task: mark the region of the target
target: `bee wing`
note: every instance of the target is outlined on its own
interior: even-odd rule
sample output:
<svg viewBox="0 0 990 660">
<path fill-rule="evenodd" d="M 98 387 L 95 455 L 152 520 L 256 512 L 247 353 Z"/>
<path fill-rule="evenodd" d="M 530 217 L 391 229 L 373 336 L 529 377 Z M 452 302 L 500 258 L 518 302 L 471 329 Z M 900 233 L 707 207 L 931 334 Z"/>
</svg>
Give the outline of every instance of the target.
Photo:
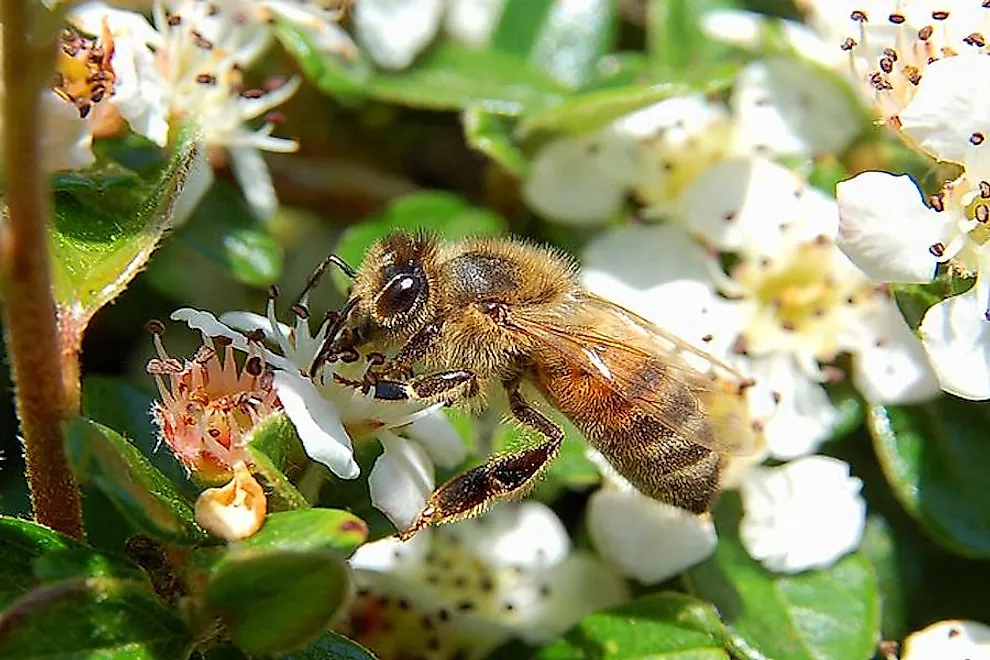
<svg viewBox="0 0 990 660">
<path fill-rule="evenodd" d="M 749 383 L 728 366 L 621 306 L 584 291 L 573 294 L 573 305 L 566 317 L 546 316 L 535 310 L 513 310 L 509 323 L 544 346 L 554 349 L 560 359 L 599 381 L 686 439 L 723 454 L 744 455 L 753 453 L 759 445 L 742 391 Z M 648 379 L 651 373 L 675 380 L 684 385 L 695 398 L 694 404 L 704 408 L 715 432 L 707 435 L 695 434 L 672 416 L 672 407 L 664 404 L 664 387 L 652 387 Z M 692 356 L 707 372 L 692 366 L 685 357 Z M 653 370 L 643 368 L 652 363 L 659 366 Z"/>
</svg>

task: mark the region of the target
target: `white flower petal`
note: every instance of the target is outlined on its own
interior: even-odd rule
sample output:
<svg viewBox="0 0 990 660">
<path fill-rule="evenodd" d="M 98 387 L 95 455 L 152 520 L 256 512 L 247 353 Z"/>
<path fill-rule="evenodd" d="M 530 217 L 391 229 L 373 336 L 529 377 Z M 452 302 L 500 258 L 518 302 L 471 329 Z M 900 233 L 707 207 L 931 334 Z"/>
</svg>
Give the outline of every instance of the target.
<svg viewBox="0 0 990 660">
<path fill-rule="evenodd" d="M 408 529 L 425 505 L 435 486 L 434 467 L 425 451 L 416 443 L 399 437 L 390 431 L 383 430 L 378 432 L 377 436 L 383 447 L 383 453 L 376 461 L 369 476 L 369 490 L 372 504 L 386 515 L 399 531 Z"/>
<path fill-rule="evenodd" d="M 466 44 L 476 47 L 481 47 L 487 44 L 503 10 L 506 0 L 449 0 L 449 6 L 446 13 L 445 26 L 446 31 L 454 38 Z"/>
<path fill-rule="evenodd" d="M 793 49 L 803 56 L 823 66 L 830 68 L 843 60 L 841 50 L 830 43 L 826 43 L 819 34 L 805 24 L 790 20 L 769 18 L 766 14 L 742 10 L 725 9 L 707 12 L 702 18 L 701 26 L 706 35 L 711 38 L 751 50 L 759 50 L 766 47 L 765 37 L 776 30 Z"/>
<path fill-rule="evenodd" d="M 765 423 L 764 433 L 770 453 L 777 459 L 786 460 L 813 453 L 829 436 L 838 414 L 820 383 L 812 379 L 789 354 L 783 353 L 752 360 L 749 373 L 762 387 L 778 394 L 776 406 Z"/>
<path fill-rule="evenodd" d="M 199 331 L 207 337 L 223 337 L 230 340 L 235 349 L 248 352 L 248 340 L 243 334 L 218 321 L 214 315 L 208 312 L 189 308 L 178 308 L 170 314 L 170 319 L 186 323 L 191 328 Z M 293 373 L 298 373 L 298 367 L 282 356 L 273 353 L 262 347 L 257 347 L 256 350 L 260 353 L 267 363 L 278 369 L 286 370 Z"/>
<path fill-rule="evenodd" d="M 655 501 L 637 492 L 605 487 L 593 494 L 588 506 L 588 532 L 597 551 L 620 571 L 644 584 L 653 584 L 675 576 L 712 555 L 717 543 L 717 534 L 709 516 L 700 517 L 678 508 Z"/>
<path fill-rule="evenodd" d="M 256 331 L 260 331 L 264 333 L 266 340 L 272 342 L 277 341 L 277 337 L 272 330 L 272 326 L 269 320 L 266 316 L 257 313 L 236 311 L 234 312 L 224 312 L 219 318 L 220 322 L 227 325 L 236 330 L 246 333 Z M 287 334 L 290 328 L 282 323 L 282 331 Z"/>
<path fill-rule="evenodd" d="M 990 321 L 986 321 L 987 300 L 977 295 L 979 287 L 975 286 L 968 291 L 936 304 L 927 311 L 919 328 L 922 341 L 943 388 L 948 392 L 967 399 L 976 400 L 990 399 Z"/>
<path fill-rule="evenodd" d="M 990 90 L 985 83 L 990 76 L 990 60 L 982 54 L 942 58 L 930 64 L 924 74 L 913 99 L 900 114 L 902 130 L 913 138 L 920 146 L 938 159 L 964 164 L 970 151 L 974 149 L 974 135 L 980 135 L 978 144 L 983 144 L 990 135 Z"/>
<path fill-rule="evenodd" d="M 552 509 L 534 500 L 519 502 L 509 502 L 498 505 L 483 519 L 474 519 L 447 529 L 449 533 L 457 534 L 462 544 L 491 566 L 513 566 L 525 569 L 538 569 L 550 567 L 562 561 L 570 551 L 570 539 L 563 525 Z"/>
<path fill-rule="evenodd" d="M 867 400 L 874 403 L 907 405 L 924 402 L 938 395 L 941 389 L 938 379 L 921 342 L 908 325 L 894 302 L 884 297 L 871 309 L 861 315 L 865 332 L 864 342 L 855 355 L 853 365 L 853 377 L 855 385 Z"/>
<path fill-rule="evenodd" d="M 864 123 L 861 112 L 837 80 L 815 65 L 790 58 L 777 57 L 754 62 L 746 66 L 736 79 L 731 104 L 738 122 L 737 147 L 744 153 L 757 153 L 779 155 L 808 155 L 842 152 L 861 129 Z"/>
<path fill-rule="evenodd" d="M 278 203 L 273 182 L 264 158 L 258 150 L 250 147 L 231 147 L 229 151 L 232 159 L 233 172 L 249 206 L 259 219 L 266 220 L 272 217 L 277 209 Z"/>
<path fill-rule="evenodd" d="M 770 570 L 783 573 L 796 573 L 810 569 L 827 567 L 858 546 L 864 530 L 866 505 L 860 493 L 862 481 L 849 475 L 849 465 L 843 462 L 826 456 L 810 456 L 773 468 L 755 468 L 748 473 L 740 488 L 745 513 L 739 528 L 741 541 L 751 555 Z"/>
<path fill-rule="evenodd" d="M 89 122 L 81 118 L 75 106 L 58 96 L 54 91 L 46 90 L 40 96 L 40 110 L 42 123 L 41 138 L 41 168 L 48 172 L 63 170 L 77 170 L 95 163 L 95 157 L 92 152 L 92 134 Z"/>
<path fill-rule="evenodd" d="M 431 42 L 439 27 L 444 8 L 444 0 L 363 0 L 354 4 L 353 15 L 354 26 L 358 39 L 379 66 L 389 69 L 402 69 L 408 67 L 416 56 Z"/>
<path fill-rule="evenodd" d="M 619 208 L 636 175 L 635 142 L 631 139 L 622 137 L 609 128 L 588 135 L 562 138 L 551 142 L 538 151 L 531 162 L 529 175 L 523 186 L 523 195 L 527 203 L 537 212 L 551 219 L 583 224 L 605 223 Z"/>
<path fill-rule="evenodd" d="M 877 281 L 900 282 L 930 282 L 934 276 L 938 260 L 929 249 L 937 243 L 948 244 L 951 226 L 947 218 L 948 212 L 939 213 L 927 207 L 915 182 L 907 175 L 896 176 L 885 172 L 866 172 L 838 184 L 836 188 L 840 219 L 837 245 L 869 277 Z"/>
<path fill-rule="evenodd" d="M 350 58 L 356 55 L 357 49 L 347 32 L 341 26 L 337 18 L 318 5 L 298 5 L 290 2 L 278 1 L 270 1 L 265 3 L 266 8 L 274 15 L 303 29 L 311 38 L 315 47 L 324 52 Z"/>
<path fill-rule="evenodd" d="M 429 551 L 432 539 L 432 530 L 424 529 L 407 541 L 401 541 L 395 537 L 388 537 L 360 546 L 347 562 L 356 570 L 364 570 L 380 572 L 392 571 L 400 567 L 417 564 L 423 561 Z"/>
<path fill-rule="evenodd" d="M 442 410 L 436 410 L 419 418 L 404 428 L 403 432 L 422 446 L 426 451 L 433 463 L 447 469 L 453 468 L 460 464 L 466 457 L 467 451 L 457 431 Z"/>
<path fill-rule="evenodd" d="M 990 660 L 990 626 L 975 621 L 955 620 L 948 620 L 935 623 L 906 637 L 900 656 L 901 660 Z"/>
<path fill-rule="evenodd" d="M 310 458 L 327 466 L 334 474 L 343 479 L 354 479 L 360 474 L 360 468 L 353 455 L 351 441 L 334 407 L 324 399 L 310 380 L 294 372 L 275 370 L 273 386 L 287 415 L 294 425 L 304 449 Z"/>
</svg>

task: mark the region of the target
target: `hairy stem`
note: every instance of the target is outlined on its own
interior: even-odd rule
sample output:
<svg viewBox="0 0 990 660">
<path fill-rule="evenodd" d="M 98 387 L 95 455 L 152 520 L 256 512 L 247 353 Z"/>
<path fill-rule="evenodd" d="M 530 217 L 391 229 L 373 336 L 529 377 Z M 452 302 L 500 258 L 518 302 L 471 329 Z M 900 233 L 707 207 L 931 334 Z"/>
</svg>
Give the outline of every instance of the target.
<svg viewBox="0 0 990 660">
<path fill-rule="evenodd" d="M 39 94 L 45 71 L 37 69 L 38 63 L 52 64 L 52 50 L 42 51 L 31 17 L 39 11 L 35 3 L 22 0 L 2 0 L 2 50 L 4 91 L 2 106 L 3 148 L 6 212 L 5 224 L 0 224 L 0 294 L 3 300 L 3 320 L 27 468 L 27 477 L 36 521 L 77 538 L 83 535 L 79 490 L 65 459 L 61 421 L 76 412 L 70 402 L 78 398 L 66 396 L 59 350 L 56 309 L 51 290 L 47 227 L 47 193 L 45 177 L 40 166 L 40 114 Z"/>
</svg>

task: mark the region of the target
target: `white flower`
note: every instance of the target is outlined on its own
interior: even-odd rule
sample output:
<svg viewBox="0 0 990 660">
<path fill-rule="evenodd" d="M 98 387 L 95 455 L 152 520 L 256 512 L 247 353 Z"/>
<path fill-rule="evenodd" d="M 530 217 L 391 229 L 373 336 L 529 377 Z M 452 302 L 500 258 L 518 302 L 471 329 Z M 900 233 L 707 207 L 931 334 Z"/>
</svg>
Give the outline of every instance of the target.
<svg viewBox="0 0 990 660">
<path fill-rule="evenodd" d="M 174 311 L 172 318 L 186 323 L 208 336 L 223 336 L 233 340 L 235 348 L 247 347 L 249 339 L 244 333 L 260 333 L 279 348 L 279 354 L 263 349 L 263 358 L 275 368 L 274 387 L 286 413 L 295 426 L 307 454 L 343 479 L 357 478 L 360 469 L 353 456 L 352 438 L 377 437 L 384 449 L 369 477 L 371 500 L 401 531 L 408 528 L 434 488 L 434 463 L 446 468 L 454 468 L 465 458 L 466 450 L 456 432 L 435 404 L 429 406 L 417 401 L 381 401 L 353 386 L 341 383 L 340 379 L 359 380 L 367 365 L 360 363 L 324 365 L 313 380 L 306 376 L 326 333 L 326 322 L 313 335 L 306 315 L 297 315 L 294 327 L 283 326 L 275 317 L 275 302 L 270 300 L 267 317 L 245 312 L 232 312 L 222 315 L 220 322 L 207 312 L 185 309 Z M 404 438 L 391 431 L 400 429 Z"/>
<path fill-rule="evenodd" d="M 957 620 L 947 620 L 935 623 L 908 636 L 904 643 L 900 656 L 901 660 L 990 660 L 990 626 L 975 621 Z"/>
<path fill-rule="evenodd" d="M 866 505 L 860 493 L 862 482 L 849 475 L 849 465 L 836 459 L 822 456 L 808 456 L 778 467 L 758 467 L 748 472 L 740 488 L 744 513 L 739 529 L 740 539 L 749 553 L 771 571 L 783 573 L 796 573 L 811 569 L 828 567 L 840 558 L 858 547 L 864 530 Z"/>
<path fill-rule="evenodd" d="M 836 187 L 840 208 L 840 245 L 847 255 L 875 280 L 897 282 L 931 282 L 940 263 L 948 263 L 955 272 L 976 276 L 976 283 L 969 291 L 932 306 L 921 323 L 920 334 L 944 389 L 967 399 L 990 399 L 990 379 L 987 375 L 990 346 L 985 342 L 990 311 L 990 252 L 986 247 L 990 233 L 990 152 L 983 142 L 990 133 L 990 115 L 983 110 L 990 99 L 979 80 L 990 73 L 990 57 L 958 56 L 932 63 L 910 105 L 900 114 L 904 132 L 937 158 L 964 164 L 965 172 L 926 204 L 916 185 L 907 177 L 881 172 L 866 172 Z"/>
<path fill-rule="evenodd" d="M 732 44 L 749 50 L 758 51 L 766 46 L 766 37 L 772 34 L 783 38 L 786 44 L 802 56 L 822 66 L 829 68 L 846 59 L 833 44 L 827 44 L 815 30 L 807 25 L 791 20 L 781 19 L 750 11 L 727 9 L 717 9 L 705 13 L 701 22 L 702 29 L 710 38 Z"/>
<path fill-rule="evenodd" d="M 551 509 L 535 501 L 501 504 L 484 516 L 420 532 L 408 542 L 386 539 L 360 547 L 350 561 L 355 570 L 360 597 L 352 610 L 347 632 L 384 658 L 399 657 L 399 650 L 408 654 L 418 651 L 446 651 L 445 658 L 457 653 L 477 658 L 512 635 L 537 645 L 561 634 L 585 614 L 617 604 L 628 596 L 624 582 L 589 554 L 572 550 L 566 530 Z"/>
<path fill-rule="evenodd" d="M 857 0 L 802 0 L 802 4 L 811 25 L 818 30 L 825 42 L 847 54 L 846 68 L 864 96 L 872 102 L 878 114 L 889 124 L 896 127 L 902 110 L 912 101 L 919 87 L 918 83 L 929 75 L 931 63 L 957 55 L 986 54 L 984 36 L 990 19 L 980 0 L 874 0 L 868 3 Z"/>
<path fill-rule="evenodd" d="M 95 163 L 95 157 L 92 152 L 92 133 L 90 123 L 81 117 L 76 107 L 51 90 L 43 90 L 40 99 L 41 135 L 41 165 L 43 170 L 50 172 L 61 170 L 77 170 Z"/>
<path fill-rule="evenodd" d="M 599 468 L 605 480 L 604 486 L 594 493 L 589 500 L 587 512 L 587 526 L 589 535 L 598 553 L 607 561 L 625 575 L 634 578 L 644 584 L 655 584 L 675 576 L 706 559 L 713 553 L 717 543 L 717 533 L 709 515 L 699 516 L 674 506 L 657 501 L 641 493 L 617 472 L 599 452 L 589 448 L 588 456 Z"/>
</svg>

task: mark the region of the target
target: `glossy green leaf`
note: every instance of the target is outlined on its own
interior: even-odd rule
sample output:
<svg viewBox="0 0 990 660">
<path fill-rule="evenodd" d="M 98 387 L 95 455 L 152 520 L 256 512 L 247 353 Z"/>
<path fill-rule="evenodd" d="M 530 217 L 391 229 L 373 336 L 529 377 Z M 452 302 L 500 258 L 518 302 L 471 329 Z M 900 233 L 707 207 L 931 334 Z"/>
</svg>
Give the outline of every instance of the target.
<svg viewBox="0 0 990 660">
<path fill-rule="evenodd" d="M 376 656 L 356 642 L 334 632 L 326 632 L 304 649 L 278 656 L 280 660 L 375 660 Z"/>
<path fill-rule="evenodd" d="M 538 112 L 525 115 L 517 126 L 516 134 L 521 140 L 540 132 L 570 134 L 580 134 L 600 128 L 618 118 L 682 92 L 686 89 L 678 85 L 658 84 L 650 86 L 635 85 L 602 89 L 575 95 L 557 106 Z"/>
<path fill-rule="evenodd" d="M 127 379 L 97 375 L 91 375 L 84 378 L 83 383 L 82 414 L 89 419 L 116 430 L 132 440 L 153 465 L 186 494 L 193 496 L 199 492 L 189 480 L 185 469 L 161 441 L 159 432 L 149 413 L 153 401 L 157 398 L 148 390 L 142 389 Z"/>
<path fill-rule="evenodd" d="M 291 481 L 264 452 L 257 448 L 249 446 L 247 450 L 253 463 L 252 472 L 261 478 L 261 484 L 267 494 L 269 511 L 279 511 L 305 509 L 310 506 L 310 502 L 296 487 Z"/>
<path fill-rule="evenodd" d="M 157 599 L 143 584 L 109 578 L 92 578 L 61 581 L 40 587 L 17 601 L 0 615 L 0 656 L 8 660 L 40 660 L 54 658 L 61 660 L 178 660 L 188 657 L 193 642 L 186 626 Z"/>
<path fill-rule="evenodd" d="M 373 64 L 359 51 L 352 60 L 320 51 L 313 43 L 304 30 L 284 21 L 278 21 L 275 34 L 285 48 L 296 60 L 305 76 L 315 87 L 328 94 L 349 99 L 358 99 L 364 95 L 364 88 L 374 74 Z"/>
<path fill-rule="evenodd" d="M 909 632 L 907 615 L 908 609 L 908 588 L 900 572 L 898 551 L 896 541 L 887 521 L 876 514 L 868 517 L 860 552 L 870 562 L 877 577 L 878 588 L 882 605 L 882 616 L 881 631 L 884 639 L 901 639 Z"/>
<path fill-rule="evenodd" d="M 34 561 L 47 554 L 86 548 L 83 544 L 71 538 L 31 521 L 4 516 L 0 520 L 0 610 L 35 585 Z"/>
<path fill-rule="evenodd" d="M 938 275 L 933 282 L 926 284 L 897 284 L 893 286 L 896 301 L 908 324 L 915 329 L 919 326 L 925 314 L 929 308 L 947 298 L 968 291 L 975 283 L 975 278 L 960 277 L 950 273 L 946 272 Z"/>
<path fill-rule="evenodd" d="M 46 553 L 34 562 L 34 574 L 41 582 L 52 582 L 75 578 L 102 577 L 117 578 L 134 581 L 139 583 L 148 581 L 148 577 L 144 570 L 126 558 L 97 552 L 89 548 L 73 548 Z"/>
<path fill-rule="evenodd" d="M 112 429 L 83 418 L 74 418 L 65 423 L 67 459 L 82 484 L 91 484 L 102 492 L 137 530 L 154 538 L 175 543 L 194 543 L 207 541 L 206 535 L 196 524 L 191 506 L 170 481 L 152 465 L 138 449 Z"/>
<path fill-rule="evenodd" d="M 206 588 L 206 605 L 211 612 L 222 619 L 236 644 L 247 653 L 272 653 L 301 648 L 325 629 L 342 605 L 349 588 L 349 570 L 339 554 L 331 550 L 275 550 L 239 553 L 220 562 Z"/>
<path fill-rule="evenodd" d="M 362 262 L 365 253 L 372 243 L 392 231 L 401 230 L 409 232 L 428 231 L 447 239 L 454 239 L 471 236 L 499 235 L 508 229 L 504 219 L 487 209 L 470 206 L 464 199 L 451 193 L 439 191 L 431 191 L 405 196 L 391 203 L 382 214 L 375 218 L 350 227 L 344 232 L 335 252 L 355 268 Z M 343 291 L 349 281 L 337 272 L 333 276 Z"/>
<path fill-rule="evenodd" d="M 719 532 L 719 542 L 714 556 L 687 573 L 689 592 L 715 605 L 728 627 L 742 640 L 743 646 L 751 648 L 768 658 L 787 658 L 791 660 L 845 660 L 870 657 L 879 635 L 880 604 L 876 578 L 869 562 L 857 552 L 847 556 L 828 569 L 792 575 L 772 574 L 749 556 L 738 537 L 741 506 L 737 494 L 729 493 L 722 498 L 716 510 L 716 525 Z"/>
<path fill-rule="evenodd" d="M 727 660 L 730 656 L 726 649 L 729 643 L 729 636 L 714 607 L 684 594 L 668 592 L 650 595 L 612 609 L 588 615 L 560 639 L 547 646 L 535 657 L 539 660 L 582 660 L 588 658 L 607 660 L 667 659 L 674 660 Z"/>
<path fill-rule="evenodd" d="M 990 426 L 990 409 L 984 404 L 944 396 L 928 404 L 909 407 L 875 406 L 868 412 L 867 423 L 873 438 L 875 451 L 885 475 L 899 501 L 932 538 L 948 549 L 975 558 L 990 558 L 990 500 L 986 497 L 984 485 L 990 470 L 990 454 L 987 450 L 987 430 Z"/>
<path fill-rule="evenodd" d="M 264 287 L 274 283 L 281 273 L 283 262 L 283 255 L 280 245 L 269 233 L 266 225 L 255 217 L 238 190 L 231 184 L 219 180 L 214 183 L 189 220 L 173 235 L 172 240 L 182 242 L 211 261 L 216 263 L 238 280 L 251 286 Z"/>
<path fill-rule="evenodd" d="M 727 44 L 706 37 L 701 27 L 701 19 L 707 13 L 716 9 L 739 7 L 731 0 L 647 0 L 647 49 L 651 62 L 651 69 L 656 80 L 678 80 L 687 75 L 700 80 L 713 78 L 708 71 L 721 67 L 733 51 Z"/>
<path fill-rule="evenodd" d="M 505 0 L 497 23 L 493 30 L 488 44 L 490 48 L 525 58 L 529 56 L 539 36 L 541 29 L 546 21 L 554 4 L 554 0 Z"/>
<path fill-rule="evenodd" d="M 186 213 L 191 200 L 179 198 L 187 182 L 195 178 L 192 187 L 199 183 L 206 167 L 194 127 L 189 127 L 180 133 L 171 156 L 163 168 L 141 175 L 114 162 L 103 162 L 88 170 L 64 173 L 53 177 L 54 207 L 51 231 L 54 294 L 60 311 L 63 334 L 78 338 L 94 313 L 117 296 L 144 266 L 163 234 L 172 224 L 174 212 Z"/>
<path fill-rule="evenodd" d="M 367 88 L 369 95 L 378 100 L 420 108 L 438 110 L 461 110 L 471 107 L 478 107 L 494 114 L 515 116 L 529 110 L 547 107 L 561 101 L 566 90 L 550 76 L 516 55 L 493 50 L 478 50 L 449 41 L 439 44 L 428 52 L 409 69 L 402 72 L 380 72 L 371 79 Z"/>
<path fill-rule="evenodd" d="M 601 89 L 616 87 L 624 87 L 637 84 L 648 85 L 650 78 L 648 73 L 649 61 L 645 54 L 639 51 L 619 51 L 607 55 L 598 61 L 592 78 L 586 86 L 586 90 Z"/>
<path fill-rule="evenodd" d="M 464 128 L 465 138 L 470 146 L 484 154 L 509 172 L 521 179 L 525 176 L 528 169 L 528 161 L 516 145 L 512 136 L 512 129 L 507 118 L 492 114 L 478 108 L 469 108 L 464 113 L 462 119 Z"/>
<path fill-rule="evenodd" d="M 346 559 L 367 539 L 368 527 L 361 519 L 345 511 L 321 508 L 305 510 L 281 512 L 270 514 L 261 530 L 251 537 L 231 545 L 232 555 L 279 551 L 298 551 L 331 550 Z"/>
</svg>

